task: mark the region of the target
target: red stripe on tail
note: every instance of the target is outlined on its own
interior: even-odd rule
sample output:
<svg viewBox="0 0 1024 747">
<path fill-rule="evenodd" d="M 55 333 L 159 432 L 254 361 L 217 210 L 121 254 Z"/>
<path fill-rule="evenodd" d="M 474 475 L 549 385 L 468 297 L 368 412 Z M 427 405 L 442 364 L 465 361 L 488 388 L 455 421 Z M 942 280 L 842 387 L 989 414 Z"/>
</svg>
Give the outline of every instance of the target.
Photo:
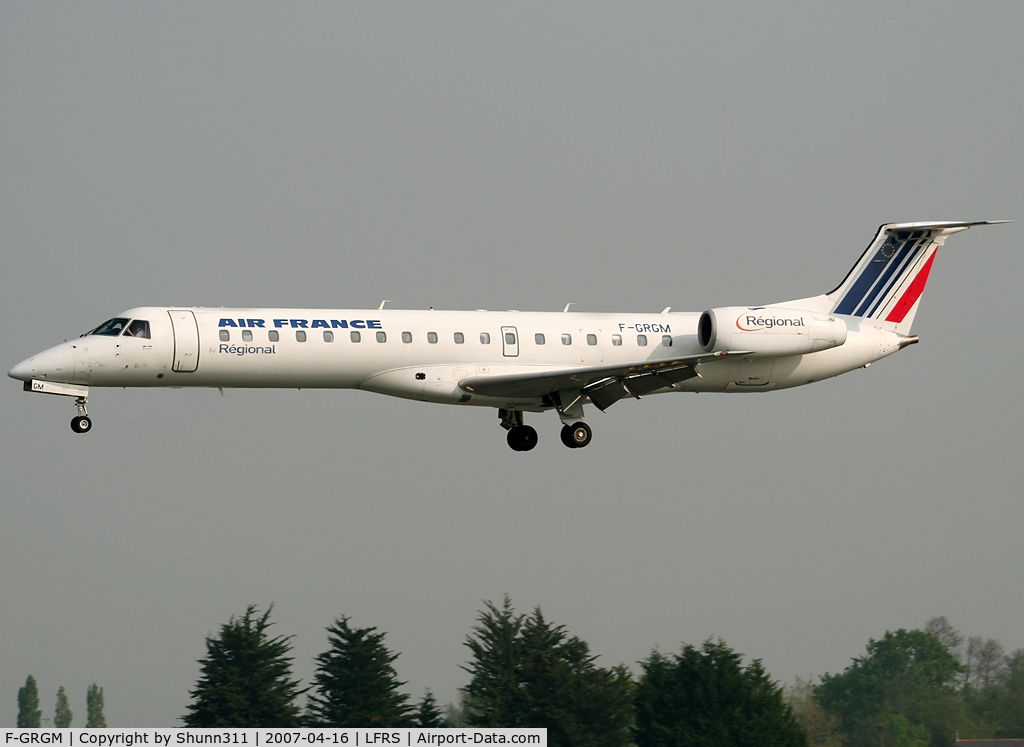
<svg viewBox="0 0 1024 747">
<path fill-rule="evenodd" d="M 923 293 L 936 252 L 933 252 L 920 271 L 886 318 L 885 321 L 900 323 Z"/>
</svg>

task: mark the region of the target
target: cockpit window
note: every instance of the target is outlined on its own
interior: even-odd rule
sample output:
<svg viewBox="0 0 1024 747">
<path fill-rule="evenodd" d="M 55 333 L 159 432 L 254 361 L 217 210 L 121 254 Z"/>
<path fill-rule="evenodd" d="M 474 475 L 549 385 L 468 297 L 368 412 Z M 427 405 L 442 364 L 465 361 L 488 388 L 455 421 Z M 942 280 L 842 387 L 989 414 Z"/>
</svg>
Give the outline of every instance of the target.
<svg viewBox="0 0 1024 747">
<path fill-rule="evenodd" d="M 131 322 L 124 333 L 124 336 L 129 337 L 134 337 L 146 339 L 150 339 L 150 329 L 149 322 L 145 320 L 138 320 L 138 319 Z"/>
<path fill-rule="evenodd" d="M 88 334 L 110 336 L 116 336 L 120 335 L 130 320 L 127 318 L 114 318 L 105 322 Z"/>
</svg>

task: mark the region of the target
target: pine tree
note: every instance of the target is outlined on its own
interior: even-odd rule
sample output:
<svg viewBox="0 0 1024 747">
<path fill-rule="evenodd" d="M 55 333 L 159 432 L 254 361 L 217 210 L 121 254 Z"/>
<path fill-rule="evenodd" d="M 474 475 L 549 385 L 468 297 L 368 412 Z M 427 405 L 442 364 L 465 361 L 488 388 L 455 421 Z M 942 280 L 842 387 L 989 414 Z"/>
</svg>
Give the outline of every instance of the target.
<svg viewBox="0 0 1024 747">
<path fill-rule="evenodd" d="M 564 627 L 549 624 L 538 607 L 530 616 L 516 615 L 507 596 L 501 609 L 489 602 L 467 644 L 473 654 L 473 661 L 465 668 L 473 676 L 465 691 L 469 705 L 467 722 L 471 726 L 548 728 L 548 743 L 554 746 L 614 747 L 629 743 L 628 729 L 632 714 L 632 678 L 624 666 L 608 670 L 597 667 L 586 643 L 577 637 L 569 635 Z"/>
<path fill-rule="evenodd" d="M 37 685 L 33 676 L 29 675 L 24 686 L 18 690 L 18 707 L 17 728 L 41 728 L 41 712 L 39 708 L 39 701 Z"/>
<path fill-rule="evenodd" d="M 87 694 L 87 719 L 86 728 L 106 728 L 107 726 L 103 712 L 104 704 L 103 689 L 94 683 L 88 687 Z"/>
<path fill-rule="evenodd" d="M 527 725 L 525 694 L 520 687 L 518 669 L 522 660 L 522 646 L 521 633 L 525 615 L 517 615 L 511 605 L 510 598 L 506 595 L 500 611 L 491 601 L 485 602 L 485 610 L 479 613 L 477 626 L 473 629 L 474 635 L 468 636 L 465 643 L 472 653 L 471 665 L 461 667 L 471 674 L 471 680 L 465 691 L 470 707 L 467 717 L 467 725 L 477 727 L 515 727 Z"/>
<path fill-rule="evenodd" d="M 316 657 L 317 669 L 307 711 L 307 723 L 312 726 L 385 728 L 412 726 L 412 714 L 407 695 L 399 692 L 399 688 L 406 683 L 399 681 L 392 664 L 398 656 L 383 644 L 385 633 L 376 633 L 376 627 L 354 628 L 349 625 L 349 618 L 343 616 L 327 629 L 330 649 Z"/>
<path fill-rule="evenodd" d="M 784 701 L 782 689 L 770 679 L 759 661 L 755 660 L 745 669 L 741 664 L 742 657 L 720 642 L 706 640 L 700 649 L 685 644 L 680 654 L 668 657 L 655 650 L 641 665 L 644 671 L 637 688 L 635 742 L 640 747 L 718 747 L 722 745 L 763 745 L 767 747 L 806 747 L 807 741 L 805 733 Z"/>
<path fill-rule="evenodd" d="M 55 728 L 69 728 L 72 721 L 73 715 L 70 709 L 65 691 L 62 685 L 58 690 L 54 717 L 53 722 Z"/>
<path fill-rule="evenodd" d="M 431 691 L 427 689 L 423 697 L 419 702 L 415 719 L 415 726 L 422 728 L 442 728 L 447 726 L 444 715 L 438 706 L 435 697 Z"/>
<path fill-rule="evenodd" d="M 202 674 L 195 689 L 189 692 L 194 701 L 188 706 L 189 712 L 182 719 L 186 727 L 294 727 L 300 724 L 300 709 L 293 703 L 299 694 L 298 681 L 291 679 L 290 636 L 269 637 L 267 631 L 272 624 L 268 621 L 273 605 L 261 616 L 257 616 L 256 608 L 251 604 L 241 618 L 232 617 L 228 623 L 221 626 L 220 635 L 206 638 L 207 657 L 199 660 Z"/>
</svg>

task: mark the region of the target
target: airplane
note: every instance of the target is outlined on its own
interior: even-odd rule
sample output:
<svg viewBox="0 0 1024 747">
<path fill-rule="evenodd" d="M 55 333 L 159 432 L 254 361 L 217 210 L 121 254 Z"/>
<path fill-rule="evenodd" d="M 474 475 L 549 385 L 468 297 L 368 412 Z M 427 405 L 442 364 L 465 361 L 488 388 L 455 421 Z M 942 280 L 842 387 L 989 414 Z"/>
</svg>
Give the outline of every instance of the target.
<svg viewBox="0 0 1024 747">
<path fill-rule="evenodd" d="M 76 434 L 93 429 L 86 407 L 90 387 L 309 388 L 356 389 L 425 402 L 496 408 L 510 448 L 527 452 L 538 444 L 537 430 L 524 423 L 524 414 L 555 410 L 562 424 L 561 441 L 570 448 L 586 447 L 592 441 L 592 430 L 583 417 L 585 403 L 604 411 L 620 400 L 670 392 L 764 392 L 804 385 L 867 366 L 919 340 L 909 333 L 937 251 L 949 235 L 975 227 L 1013 221 L 885 223 L 838 288 L 823 295 L 761 306 L 712 308 L 700 313 L 594 313 L 558 312 L 404 310 L 379 308 L 375 310 L 327 309 L 141 307 L 128 309 L 81 336 L 31 356 L 11 369 L 8 376 L 23 381 L 24 390 L 74 398 L 79 412 L 70 425 Z"/>
</svg>

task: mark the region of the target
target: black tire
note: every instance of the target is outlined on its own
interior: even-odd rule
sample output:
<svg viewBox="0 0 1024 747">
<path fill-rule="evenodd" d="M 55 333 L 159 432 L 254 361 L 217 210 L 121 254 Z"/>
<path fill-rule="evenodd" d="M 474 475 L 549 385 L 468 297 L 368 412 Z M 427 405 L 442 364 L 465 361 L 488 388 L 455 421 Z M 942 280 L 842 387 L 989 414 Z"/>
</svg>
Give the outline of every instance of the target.
<svg viewBox="0 0 1024 747">
<path fill-rule="evenodd" d="M 531 450 L 536 446 L 538 439 L 536 430 L 530 426 L 524 425 L 518 425 L 510 429 L 507 436 L 507 441 L 510 447 L 516 451 L 527 451 Z"/>
<path fill-rule="evenodd" d="M 573 439 L 573 427 L 568 425 L 564 425 L 561 430 L 560 435 L 561 440 L 564 445 L 569 448 L 576 448 L 577 446 Z"/>
<path fill-rule="evenodd" d="M 573 442 L 575 448 L 582 448 L 588 445 L 592 439 L 592 430 L 585 422 L 578 422 L 570 426 L 570 437 Z"/>
<path fill-rule="evenodd" d="M 87 416 L 77 416 L 71 422 L 71 428 L 76 433 L 86 433 L 90 431 L 92 427 L 92 420 Z"/>
</svg>

